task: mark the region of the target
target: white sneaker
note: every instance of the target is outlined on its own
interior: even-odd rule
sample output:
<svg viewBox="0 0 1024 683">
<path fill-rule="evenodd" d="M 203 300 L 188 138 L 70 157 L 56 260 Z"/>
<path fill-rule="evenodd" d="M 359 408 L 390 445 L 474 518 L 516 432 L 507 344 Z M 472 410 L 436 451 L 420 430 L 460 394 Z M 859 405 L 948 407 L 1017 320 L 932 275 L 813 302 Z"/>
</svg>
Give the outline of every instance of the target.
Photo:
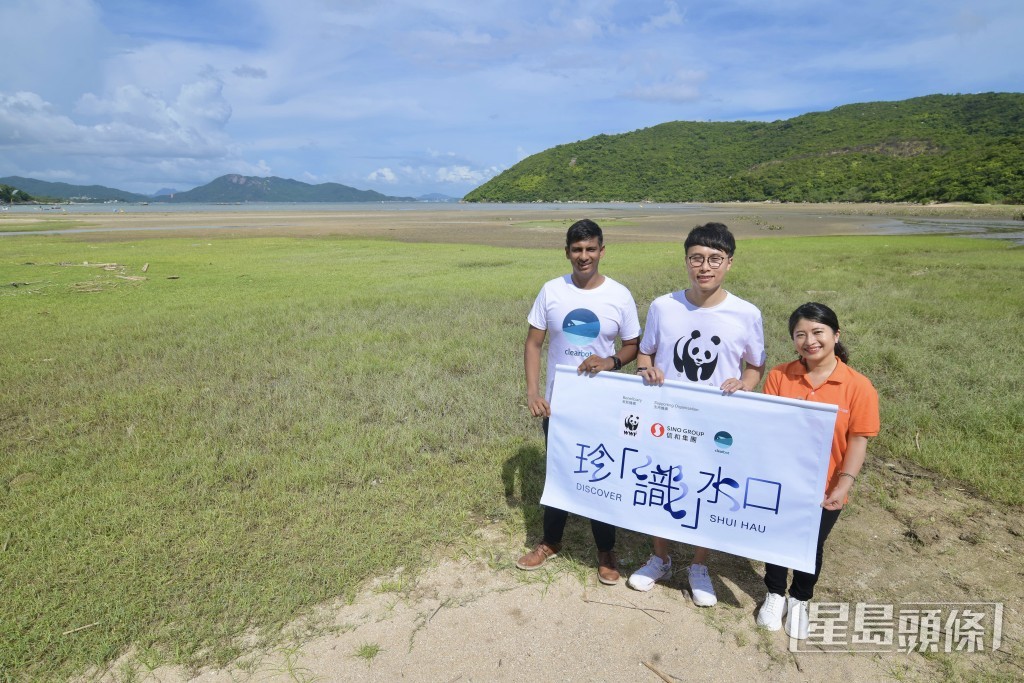
<svg viewBox="0 0 1024 683">
<path fill-rule="evenodd" d="M 757 626 L 772 631 L 777 631 L 781 629 L 784 614 L 786 611 L 787 601 L 785 596 L 769 592 L 761 607 L 758 612 L 756 619 Z"/>
<path fill-rule="evenodd" d="M 666 578 L 671 574 L 671 558 L 666 562 L 662 561 L 657 555 L 652 555 L 646 563 L 646 564 L 632 574 L 627 581 L 627 585 L 632 588 L 639 591 L 650 591 L 654 586 L 656 581 Z"/>
<path fill-rule="evenodd" d="M 808 638 L 809 632 L 808 602 L 789 597 L 787 599 L 785 627 L 786 632 L 789 637 L 799 640 L 804 640 Z"/>
<path fill-rule="evenodd" d="M 691 592 L 691 596 L 696 606 L 703 607 L 709 607 L 717 604 L 717 598 L 706 566 L 699 564 L 692 564 L 688 570 L 688 575 Z"/>
</svg>

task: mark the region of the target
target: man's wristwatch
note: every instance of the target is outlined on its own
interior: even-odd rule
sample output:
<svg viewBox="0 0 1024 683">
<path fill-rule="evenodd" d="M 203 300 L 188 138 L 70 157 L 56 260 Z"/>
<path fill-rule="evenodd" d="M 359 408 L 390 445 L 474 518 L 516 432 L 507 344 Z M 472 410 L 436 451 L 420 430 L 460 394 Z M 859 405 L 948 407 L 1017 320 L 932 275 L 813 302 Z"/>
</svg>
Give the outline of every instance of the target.
<svg viewBox="0 0 1024 683">
<path fill-rule="evenodd" d="M 621 369 L 622 365 L 622 361 L 617 355 L 613 355 L 611 358 L 613 362 L 613 371 L 617 371 Z"/>
</svg>

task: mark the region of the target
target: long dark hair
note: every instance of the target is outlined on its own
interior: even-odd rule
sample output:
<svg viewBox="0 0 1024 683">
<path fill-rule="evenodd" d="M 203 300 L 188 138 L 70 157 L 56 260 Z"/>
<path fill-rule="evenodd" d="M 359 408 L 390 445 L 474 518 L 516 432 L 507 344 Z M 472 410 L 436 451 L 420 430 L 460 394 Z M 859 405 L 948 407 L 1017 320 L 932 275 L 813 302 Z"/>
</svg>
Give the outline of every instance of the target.
<svg viewBox="0 0 1024 683">
<path fill-rule="evenodd" d="M 826 305 L 815 302 L 809 302 L 800 306 L 791 314 L 788 326 L 791 340 L 795 328 L 799 321 L 803 319 L 827 325 L 834 333 L 838 333 L 840 329 L 836 313 Z M 845 363 L 848 363 L 849 353 L 842 343 L 837 340 L 835 346 L 835 355 Z"/>
</svg>

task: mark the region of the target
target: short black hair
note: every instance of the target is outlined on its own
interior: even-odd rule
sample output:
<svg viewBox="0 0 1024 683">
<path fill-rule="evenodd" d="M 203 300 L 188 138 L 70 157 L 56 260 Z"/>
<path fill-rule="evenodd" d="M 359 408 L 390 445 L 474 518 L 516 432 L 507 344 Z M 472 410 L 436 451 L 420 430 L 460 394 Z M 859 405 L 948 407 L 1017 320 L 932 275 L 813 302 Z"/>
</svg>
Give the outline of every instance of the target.
<svg viewBox="0 0 1024 683">
<path fill-rule="evenodd" d="M 723 251 L 730 257 L 734 255 L 736 248 L 735 238 L 725 224 L 714 222 L 711 222 L 694 227 L 687 236 L 685 243 L 685 251 L 694 246 L 701 246 Z"/>
<path fill-rule="evenodd" d="M 566 234 L 566 248 L 577 242 L 588 240 L 595 237 L 598 239 L 598 243 L 603 246 L 603 234 L 602 230 L 597 223 L 589 219 L 581 219 L 571 225 Z"/>
</svg>

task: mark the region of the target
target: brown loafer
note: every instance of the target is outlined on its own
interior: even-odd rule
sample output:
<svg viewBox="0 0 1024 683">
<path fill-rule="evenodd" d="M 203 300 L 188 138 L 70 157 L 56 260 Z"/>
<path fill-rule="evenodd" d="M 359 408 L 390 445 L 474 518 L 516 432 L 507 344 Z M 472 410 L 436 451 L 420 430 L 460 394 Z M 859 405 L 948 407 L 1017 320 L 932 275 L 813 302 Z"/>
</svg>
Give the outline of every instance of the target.
<svg viewBox="0 0 1024 683">
<path fill-rule="evenodd" d="M 550 545 L 545 542 L 541 542 L 530 552 L 520 557 L 516 564 L 517 568 L 528 571 L 535 570 L 543 566 L 547 560 L 557 557 L 557 554 L 560 549 L 560 544 Z"/>
<path fill-rule="evenodd" d="M 614 551 L 608 551 L 602 552 L 598 551 L 598 578 L 601 583 L 607 585 L 613 585 L 617 584 L 620 578 L 616 556 Z"/>
</svg>

